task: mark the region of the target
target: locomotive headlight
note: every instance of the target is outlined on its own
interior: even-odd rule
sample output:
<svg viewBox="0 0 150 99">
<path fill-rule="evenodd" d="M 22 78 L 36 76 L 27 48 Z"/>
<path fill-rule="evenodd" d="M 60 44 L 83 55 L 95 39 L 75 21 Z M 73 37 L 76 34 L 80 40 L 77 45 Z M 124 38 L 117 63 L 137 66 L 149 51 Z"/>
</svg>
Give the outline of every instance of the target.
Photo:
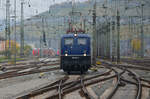
<svg viewBox="0 0 150 99">
<path fill-rule="evenodd" d="M 74 34 L 74 36 L 77 36 L 77 34 Z"/>
<path fill-rule="evenodd" d="M 83 54 L 83 56 L 86 56 L 86 54 Z"/>
<path fill-rule="evenodd" d="M 83 56 L 87 56 L 86 53 L 86 52 L 85 50 Z"/>
<path fill-rule="evenodd" d="M 65 51 L 65 56 L 68 56 L 68 53 L 67 55 L 68 51 Z"/>
</svg>

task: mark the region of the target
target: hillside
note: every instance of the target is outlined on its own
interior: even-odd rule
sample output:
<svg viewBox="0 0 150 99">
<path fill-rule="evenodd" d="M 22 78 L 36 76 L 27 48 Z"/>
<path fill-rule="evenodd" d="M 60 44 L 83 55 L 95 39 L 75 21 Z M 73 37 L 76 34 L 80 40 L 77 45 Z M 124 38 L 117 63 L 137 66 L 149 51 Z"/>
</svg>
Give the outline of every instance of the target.
<svg viewBox="0 0 150 99">
<path fill-rule="evenodd" d="M 70 19 L 68 14 L 72 9 L 72 4 L 67 2 L 65 2 L 61 4 L 52 5 L 49 10 L 38 15 L 32 17 L 26 20 L 25 21 L 25 42 L 28 43 L 38 43 L 35 45 L 39 45 L 39 39 L 41 35 L 42 37 L 43 30 L 44 32 L 45 30 L 47 39 L 51 39 L 56 38 L 54 39 L 59 39 L 60 36 L 65 33 L 68 28 L 68 22 Z M 141 9 L 140 8 L 136 8 L 133 6 L 137 5 L 137 2 L 131 2 L 127 5 L 126 5 L 124 0 L 121 0 L 120 3 L 120 7 L 119 7 L 121 18 L 121 24 L 126 26 L 124 29 L 123 27 L 121 31 L 125 31 L 128 24 L 129 24 L 128 20 L 129 16 L 137 16 L 132 20 L 131 24 L 139 24 L 140 22 L 140 13 L 137 13 L 141 11 Z M 76 2 L 75 9 L 76 11 L 80 11 L 82 14 L 84 19 L 86 19 L 85 24 L 85 29 L 87 33 L 91 34 L 92 32 L 92 14 L 91 10 L 92 10 L 94 2 L 86 2 L 82 3 L 78 2 L 77 4 Z M 103 7 L 104 1 L 106 0 L 99 0 L 101 1 L 97 2 L 97 24 L 102 23 L 105 21 L 104 15 L 106 15 L 107 14 L 109 19 L 114 18 L 115 9 L 115 1 L 113 0 L 109 0 L 107 6 L 108 7 L 107 12 Z M 148 2 L 144 7 L 144 14 L 145 18 L 144 22 L 145 24 L 149 24 L 150 22 L 150 17 L 149 19 L 150 13 L 150 7 Z M 76 16 L 74 19 L 75 22 L 78 23 L 77 26 L 82 22 L 80 16 Z M 19 42 L 20 34 L 20 27 L 18 23 L 17 28 L 17 39 Z M 13 31 L 13 27 L 11 28 L 12 34 L 11 32 L 11 36 L 12 38 L 14 34 Z M 4 36 L 4 31 L 0 34 Z M 125 8 L 128 8 L 126 11 Z M 126 35 L 128 34 L 127 32 Z M 43 19 L 43 23 L 42 21 Z"/>
</svg>

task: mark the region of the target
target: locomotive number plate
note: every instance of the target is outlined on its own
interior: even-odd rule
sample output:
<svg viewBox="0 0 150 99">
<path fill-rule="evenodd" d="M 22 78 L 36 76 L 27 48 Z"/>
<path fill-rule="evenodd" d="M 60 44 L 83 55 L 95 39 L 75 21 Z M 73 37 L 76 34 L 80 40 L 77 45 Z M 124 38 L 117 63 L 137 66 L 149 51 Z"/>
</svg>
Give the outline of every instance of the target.
<svg viewBox="0 0 150 99">
<path fill-rule="evenodd" d="M 79 57 L 72 57 L 72 59 L 79 59 Z"/>
</svg>

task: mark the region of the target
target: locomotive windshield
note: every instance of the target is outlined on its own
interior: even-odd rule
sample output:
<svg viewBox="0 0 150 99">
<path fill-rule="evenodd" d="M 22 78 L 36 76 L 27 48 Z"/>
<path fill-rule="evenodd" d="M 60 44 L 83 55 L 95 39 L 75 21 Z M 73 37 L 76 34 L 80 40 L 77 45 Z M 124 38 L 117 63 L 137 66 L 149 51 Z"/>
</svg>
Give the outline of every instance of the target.
<svg viewBox="0 0 150 99">
<path fill-rule="evenodd" d="M 86 45 L 86 38 L 78 38 L 78 45 Z"/>
<path fill-rule="evenodd" d="M 73 38 L 65 38 L 65 45 L 73 45 Z"/>
</svg>

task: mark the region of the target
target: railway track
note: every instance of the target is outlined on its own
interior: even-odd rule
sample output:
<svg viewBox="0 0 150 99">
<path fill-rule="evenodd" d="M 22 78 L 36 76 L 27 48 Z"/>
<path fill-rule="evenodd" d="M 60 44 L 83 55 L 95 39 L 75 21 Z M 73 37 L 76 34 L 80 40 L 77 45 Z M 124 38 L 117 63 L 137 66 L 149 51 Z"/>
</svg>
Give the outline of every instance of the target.
<svg viewBox="0 0 150 99">
<path fill-rule="evenodd" d="M 116 73 L 117 77 L 117 82 L 114 86 L 113 90 L 112 91 L 108 96 L 107 99 L 111 99 L 115 94 L 121 84 L 121 77 L 125 72 L 125 68 L 122 72 L 118 73 L 115 69 L 112 70 Z"/>
<path fill-rule="evenodd" d="M 131 72 L 131 74 L 136 81 L 138 85 L 137 86 L 137 93 L 135 97 L 135 99 L 141 99 L 142 92 L 142 88 L 141 81 L 139 77 L 135 72 L 128 70 L 127 70 L 130 74 Z"/>
<path fill-rule="evenodd" d="M 52 63 L 50 64 L 43 64 L 33 65 L 29 65 L 21 67 L 6 68 L 6 70 L 12 70 L 14 71 L 6 72 L 5 74 L 5 72 L 1 74 L 0 75 L 0 79 L 4 79 L 9 78 L 21 76 L 32 74 L 44 72 L 50 72 L 48 71 L 58 70 L 59 68 L 59 66 L 56 66 L 60 64 L 58 63 Z M 45 69 L 39 69 L 42 67 L 43 68 L 44 67 L 48 67 L 51 66 L 51 68 Z M 31 69 L 32 70 L 27 70 L 27 69 Z M 25 71 L 26 70 L 28 71 Z"/>
<path fill-rule="evenodd" d="M 54 57 L 48 58 L 50 57 L 39 60 L 32 60 L 34 59 L 24 61 L 20 61 L 20 63 L 13 64 L 5 63 L 0 64 L 1 67 L 16 67 L 21 66 L 32 65 L 43 64 L 41 63 L 46 64 L 47 64 L 51 62 L 55 62 L 53 61 L 58 62 L 60 61 L 55 57 L 53 58 Z M 48 61 L 48 59 L 49 59 L 49 60 Z M 54 59 L 56 60 L 53 60 Z"/>
<path fill-rule="evenodd" d="M 150 67 L 142 66 L 129 64 L 114 64 L 109 61 L 103 60 L 99 60 L 101 61 L 103 65 L 108 65 L 114 67 L 121 67 L 133 69 L 141 70 L 150 71 Z"/>
<path fill-rule="evenodd" d="M 78 75 L 80 76 L 75 77 L 73 81 L 68 80 L 70 79 L 65 79 L 65 81 L 61 79 L 60 79 L 53 83 L 49 85 L 39 89 L 33 92 L 30 92 L 29 94 L 16 98 L 19 99 L 25 99 L 23 98 L 29 99 L 35 97 L 33 98 L 37 97 L 36 99 L 38 99 L 38 95 L 39 96 L 40 96 L 45 93 L 50 93 L 49 91 L 55 90 L 54 93 L 46 95 L 46 97 L 43 96 L 41 99 L 63 99 L 64 96 L 76 90 L 77 90 L 81 89 L 85 97 L 91 99 L 90 97 L 91 97 L 88 92 L 86 88 L 87 86 L 97 83 L 101 81 L 103 81 L 116 77 L 116 75 L 113 75 L 109 76 L 110 74 L 111 70 L 110 70 L 106 72 L 105 73 L 96 75 L 89 77 L 85 77 L 82 75 Z M 107 76 L 109 77 L 101 77 L 103 76 Z M 73 78 L 71 77 L 69 76 L 69 78 Z M 66 78 L 66 77 L 67 76 L 63 77 Z"/>
<path fill-rule="evenodd" d="M 59 65 L 58 61 L 57 63 L 48 63 L 44 64 L 46 63 L 33 64 L 32 64 L 21 66 L 20 65 L 18 66 L 13 67 L 5 68 L 5 70 L 21 70 L 31 68 L 37 68 L 49 66 Z"/>
<path fill-rule="evenodd" d="M 3 79 L 15 77 L 27 75 L 33 74 L 37 73 L 46 72 L 57 70 L 59 70 L 59 67 L 54 67 L 52 68 L 47 69 L 37 70 L 35 69 L 30 71 L 22 72 L 18 73 L 18 71 L 8 72 L 9 73 L 0 74 L 0 80 Z"/>
<path fill-rule="evenodd" d="M 145 87 L 150 88 L 150 81 L 144 79 L 140 77 L 137 73 L 132 70 L 131 70 L 125 66 L 121 66 L 115 65 L 110 64 L 111 63 L 106 62 L 105 66 L 107 67 L 106 64 L 113 67 L 110 68 L 114 68 L 115 67 L 123 71 L 118 75 L 117 79 L 117 83 L 115 84 L 113 89 L 111 93 L 108 95 L 107 99 L 112 99 L 115 94 L 115 92 L 118 90 L 120 83 L 122 86 L 121 82 L 122 84 L 122 81 L 124 86 L 124 83 L 136 85 L 137 89 L 136 92 L 135 99 L 143 99 L 141 98 L 142 96 L 142 87 Z M 124 78 L 126 77 L 121 76 L 126 73 L 125 72 L 127 72 L 129 76 L 130 77 L 135 81 L 131 81 Z M 148 84 L 142 84 L 142 81 L 146 82 Z M 117 72 L 117 71 L 113 69 L 116 74 Z M 134 68 L 136 68 L 135 66 Z"/>
<path fill-rule="evenodd" d="M 79 91 L 79 94 L 82 98 L 83 96 L 87 99 L 94 99 L 90 92 L 88 91 L 87 87 L 89 87 L 100 82 L 103 82 L 112 79 L 114 80 L 117 79 L 115 84 L 114 84 L 112 89 L 110 93 L 106 96 L 107 98 L 105 99 L 114 99 L 114 97 L 116 94 L 116 93 L 120 91 L 120 87 L 124 87 L 128 84 L 135 85 L 136 89 L 136 91 L 133 95 L 134 99 L 142 99 L 142 88 L 150 88 L 150 83 L 149 81 L 142 78 L 133 71 L 128 68 L 125 66 L 120 66 L 109 63 L 106 62 L 106 63 L 103 68 L 106 68 L 107 70 L 106 72 L 88 76 L 90 75 L 83 74 L 85 75 L 76 75 L 75 77 L 72 75 L 66 75 L 65 73 L 64 77 L 61 78 L 50 84 L 43 87 L 30 92 L 24 93 L 23 95 L 19 95 L 16 97 L 14 98 L 19 99 L 58 99 L 63 99 L 69 94 L 73 92 Z M 36 70 L 35 73 L 41 71 Z M 25 73 L 21 74 L 18 75 L 22 75 L 27 74 Z M 128 75 L 128 78 L 126 78 L 126 75 Z M 32 72 L 34 71 L 30 72 L 31 73 L 34 73 Z M 129 77 L 130 79 L 130 80 L 128 79 Z M 56 69 L 58 69 L 57 67 Z M 45 71 L 47 71 L 46 69 Z"/>
<path fill-rule="evenodd" d="M 75 77 L 73 81 L 68 80 L 73 77 L 71 76 L 65 75 L 64 77 L 47 86 L 44 87 L 28 93 L 22 96 L 17 97 L 17 99 L 33 99 L 31 98 L 40 99 L 64 99 L 64 97 L 70 93 L 75 91 L 78 90 L 80 91 L 81 96 L 83 96 L 87 99 L 94 99 L 88 91 L 86 87 L 100 82 L 105 81 L 116 78 L 117 80 L 114 86 L 114 87 L 111 92 L 107 97 L 106 99 L 113 99 L 113 97 L 117 91 L 119 91 L 120 86 L 125 86 L 125 84 L 124 83 L 136 85 L 137 89 L 137 91 L 135 94 L 135 99 L 141 99 L 142 93 L 142 87 L 150 88 L 150 85 L 148 84 L 142 84 L 141 78 L 134 72 L 128 69 L 123 67 L 121 68 L 116 66 L 116 67 L 105 66 L 109 71 L 106 72 L 102 74 L 98 74 L 93 76 L 79 75 L 76 77 Z M 130 77 L 135 81 L 128 81 L 122 76 L 126 74 L 130 74 L 129 77 Z M 143 79 L 142 79 L 143 81 L 145 80 Z"/>
<path fill-rule="evenodd" d="M 144 66 L 148 67 L 147 66 L 149 67 L 150 65 L 150 59 L 132 59 L 125 58 L 121 59 L 121 61 L 131 64 L 136 65 L 143 66 L 146 67 Z"/>
<path fill-rule="evenodd" d="M 43 64 L 47 64 L 53 61 L 47 61 L 41 60 L 43 61 L 32 62 L 28 62 L 18 63 L 14 65 L 15 64 L 1 64 L 2 67 L 6 67 L 10 68 L 15 67 L 22 67 L 28 65 L 34 65 Z M 59 60 L 57 60 L 54 62 L 59 62 Z"/>
<path fill-rule="evenodd" d="M 150 87 L 150 86 L 148 86 L 141 84 L 141 82 L 139 76 L 136 76 L 138 75 L 134 72 L 127 69 L 123 69 L 123 71 L 122 72 L 118 74 L 117 79 L 117 81 L 114 86 L 112 90 L 108 96 L 107 95 L 107 99 L 115 99 L 113 97 L 117 91 L 119 91 L 120 86 L 125 86 L 126 85 L 125 82 L 127 82 L 129 84 L 133 84 L 137 86 L 137 91 L 135 97 L 135 99 L 141 99 L 142 93 L 142 86 L 145 87 Z M 135 78 L 136 83 L 135 83 L 131 81 L 127 81 L 123 79 L 125 78 L 121 76 L 126 72 L 130 73 L 131 77 L 133 77 L 134 80 Z M 119 72 L 114 71 L 117 73 Z"/>
<path fill-rule="evenodd" d="M 0 79 L 4 79 L 14 77 L 22 76 L 32 74 L 38 73 L 51 71 L 54 70 L 58 70 L 59 68 L 57 65 L 61 64 L 58 62 L 58 60 L 52 62 L 51 60 L 47 61 L 44 61 L 47 59 L 44 59 L 39 61 L 33 62 L 34 61 L 30 62 L 19 63 L 15 65 L 8 64 L 4 64 L 0 66 L 5 67 L 3 70 L 3 73 L 0 74 Z M 42 69 L 43 68 L 45 69 Z"/>
</svg>

